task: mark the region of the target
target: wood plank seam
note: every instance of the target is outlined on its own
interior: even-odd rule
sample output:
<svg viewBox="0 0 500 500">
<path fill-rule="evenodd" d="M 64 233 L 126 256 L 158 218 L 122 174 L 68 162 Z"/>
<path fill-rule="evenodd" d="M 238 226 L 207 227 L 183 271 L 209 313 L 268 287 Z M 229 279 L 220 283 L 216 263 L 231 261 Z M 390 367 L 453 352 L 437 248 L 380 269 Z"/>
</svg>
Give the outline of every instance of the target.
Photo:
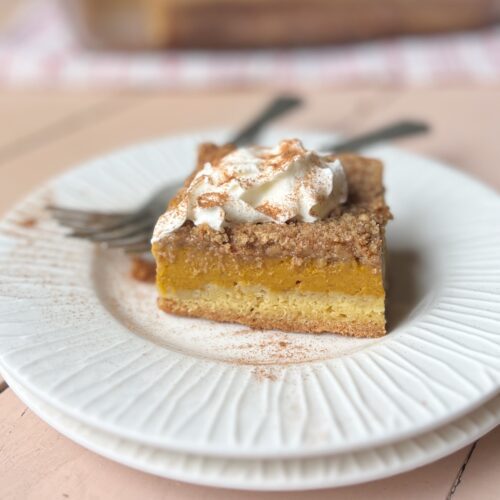
<svg viewBox="0 0 500 500">
<path fill-rule="evenodd" d="M 60 119 L 55 122 L 16 140 L 0 148 L 0 168 L 12 160 L 24 154 L 31 153 L 45 146 L 62 138 L 67 137 L 108 118 L 115 116 L 121 112 L 128 110 L 133 106 L 133 101 L 128 101 L 125 103 L 121 101 L 116 102 L 115 98 L 107 98 L 87 108 L 69 114 Z"/>
<path fill-rule="evenodd" d="M 461 465 L 453 482 L 446 498 L 446 500 L 451 500 L 457 490 L 459 486 L 462 481 L 463 475 L 479 441 L 478 440 L 473 443 L 468 452 L 462 464 Z"/>
<path fill-rule="evenodd" d="M 372 118 L 378 115 L 380 110 L 386 109 L 389 106 L 398 101 L 402 92 L 396 89 L 391 92 L 378 91 L 371 95 L 353 104 L 352 109 L 345 113 L 339 118 L 334 121 L 332 129 L 336 130 L 340 130 L 342 134 L 351 135 L 363 131 L 363 123 L 368 117 Z M 363 118 L 360 122 L 359 117 Z M 361 123 L 361 130 L 359 126 Z"/>
</svg>

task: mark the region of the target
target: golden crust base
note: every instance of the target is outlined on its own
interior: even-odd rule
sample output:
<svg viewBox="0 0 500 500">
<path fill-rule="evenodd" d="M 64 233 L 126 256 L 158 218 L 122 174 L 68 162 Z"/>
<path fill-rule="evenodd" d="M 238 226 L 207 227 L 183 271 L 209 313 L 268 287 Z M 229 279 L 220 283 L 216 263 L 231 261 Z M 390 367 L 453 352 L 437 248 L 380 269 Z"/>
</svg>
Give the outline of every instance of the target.
<svg viewBox="0 0 500 500">
<path fill-rule="evenodd" d="M 259 287 L 244 287 L 224 288 L 211 285 L 200 290 L 178 291 L 171 291 L 158 299 L 158 307 L 166 312 L 178 315 L 192 317 L 200 317 L 217 321 L 243 324 L 258 329 L 275 329 L 291 332 L 318 333 L 334 333 L 361 338 L 378 337 L 385 335 L 384 297 L 359 297 L 337 294 L 271 292 Z"/>
<path fill-rule="evenodd" d="M 243 319 L 235 315 L 226 314 L 226 313 L 200 309 L 196 311 L 186 307 L 183 303 L 170 299 L 158 298 L 158 304 L 159 308 L 168 313 L 189 317 L 201 317 L 215 321 L 222 322 L 237 323 L 246 325 L 256 329 L 274 329 L 289 332 L 318 333 L 335 333 L 346 336 L 350 336 L 360 338 L 374 338 L 384 336 L 386 332 L 384 325 L 375 322 L 357 323 L 352 323 L 336 321 L 332 321 L 327 324 L 310 319 L 299 322 L 260 317 L 254 317 Z"/>
</svg>

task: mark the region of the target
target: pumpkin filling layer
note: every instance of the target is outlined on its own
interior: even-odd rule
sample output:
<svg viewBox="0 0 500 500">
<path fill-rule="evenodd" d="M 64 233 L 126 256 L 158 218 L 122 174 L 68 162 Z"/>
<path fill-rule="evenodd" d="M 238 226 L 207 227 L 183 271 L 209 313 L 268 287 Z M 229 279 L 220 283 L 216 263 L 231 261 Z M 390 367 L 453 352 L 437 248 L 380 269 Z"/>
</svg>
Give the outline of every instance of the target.
<svg viewBox="0 0 500 500">
<path fill-rule="evenodd" d="M 353 261 L 343 262 L 327 263 L 320 259 L 311 259 L 296 263 L 290 258 L 260 258 L 257 265 L 249 260 L 237 259 L 231 255 L 219 255 L 192 249 L 183 248 L 176 250 L 169 260 L 158 257 L 157 282 L 160 293 L 163 297 L 170 290 L 195 290 L 209 284 L 230 288 L 238 285 L 249 286 L 253 285 L 262 286 L 271 291 L 332 292 L 358 296 L 384 297 L 384 290 L 381 272 Z"/>
</svg>

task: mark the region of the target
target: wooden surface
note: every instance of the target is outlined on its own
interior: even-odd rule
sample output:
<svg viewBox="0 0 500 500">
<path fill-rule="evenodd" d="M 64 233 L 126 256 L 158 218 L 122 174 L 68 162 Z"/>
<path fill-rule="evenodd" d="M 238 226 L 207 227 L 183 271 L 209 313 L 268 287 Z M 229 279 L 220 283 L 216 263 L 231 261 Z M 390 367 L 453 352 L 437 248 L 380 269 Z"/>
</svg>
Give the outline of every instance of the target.
<svg viewBox="0 0 500 500">
<path fill-rule="evenodd" d="M 263 91 L 199 94 L 44 93 L 4 92 L 0 97 L 0 213 L 48 178 L 80 162 L 120 147 L 166 134 L 217 126 L 236 126 L 259 109 L 271 95 Z M 282 121 L 283 126 L 332 130 L 353 134 L 397 118 L 408 117 L 424 119 L 433 126 L 432 135 L 401 141 L 400 145 L 414 151 L 444 160 L 500 190 L 500 143 L 498 136 L 500 109 L 500 89 L 451 88 L 407 91 L 394 89 L 321 92 L 304 95 L 308 105 Z M 0 393 L 0 499 L 38 498 L 175 499 L 219 499 L 304 498 L 303 494 L 272 494 L 242 493 L 192 486 L 147 475 L 108 461 L 74 444 L 54 431 L 25 408 L 9 388 Z M 388 479 L 354 487 L 312 493 L 307 495 L 312 499 L 368 498 L 375 499 L 440 499 L 497 498 L 500 485 L 500 428 L 479 441 L 474 448 L 468 447 L 432 465 Z"/>
</svg>

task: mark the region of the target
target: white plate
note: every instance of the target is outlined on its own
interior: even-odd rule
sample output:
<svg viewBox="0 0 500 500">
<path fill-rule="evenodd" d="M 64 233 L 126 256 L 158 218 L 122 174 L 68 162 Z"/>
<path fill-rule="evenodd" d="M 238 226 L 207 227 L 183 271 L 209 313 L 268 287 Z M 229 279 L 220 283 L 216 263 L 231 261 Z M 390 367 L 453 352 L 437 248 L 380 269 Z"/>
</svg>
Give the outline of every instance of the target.
<svg viewBox="0 0 500 500">
<path fill-rule="evenodd" d="M 380 148 L 370 152 L 385 160 L 388 199 L 396 218 L 389 226 L 388 236 L 391 295 L 389 299 L 390 334 L 381 339 L 351 339 L 333 335 L 308 335 L 253 331 L 243 327 L 165 315 L 155 309 L 154 288 L 128 279 L 128 261 L 118 253 L 98 252 L 89 243 L 68 239 L 40 208 L 48 201 L 97 210 L 131 208 L 160 184 L 182 180 L 193 166 L 196 144 L 203 138 L 223 139 L 221 132 L 168 138 L 104 157 L 71 172 L 31 196 L 11 213 L 0 226 L 0 365 L 42 400 L 88 425 L 154 446 L 198 454 L 246 457 L 286 457 L 336 453 L 393 442 L 435 428 L 468 412 L 496 394 L 500 386 L 500 203 L 497 194 L 479 183 L 436 162 L 393 149 Z M 286 135 L 299 135 L 312 148 L 326 141 L 327 134 L 269 132 L 262 142 L 271 143 Z M 38 224 L 25 227 L 32 216 Z"/>
<path fill-rule="evenodd" d="M 500 396 L 496 397 L 464 417 L 433 431 L 393 444 L 338 455 L 297 459 L 273 459 L 269 460 L 220 458 L 172 452 L 139 444 L 88 426 L 66 415 L 43 402 L 19 384 L 6 377 L 12 389 L 37 415 L 70 439 L 95 452 L 125 465 L 160 476 L 203 485 L 252 490 L 302 490 L 343 486 L 384 478 L 422 466 L 449 454 L 479 438 L 500 423 Z"/>
</svg>

